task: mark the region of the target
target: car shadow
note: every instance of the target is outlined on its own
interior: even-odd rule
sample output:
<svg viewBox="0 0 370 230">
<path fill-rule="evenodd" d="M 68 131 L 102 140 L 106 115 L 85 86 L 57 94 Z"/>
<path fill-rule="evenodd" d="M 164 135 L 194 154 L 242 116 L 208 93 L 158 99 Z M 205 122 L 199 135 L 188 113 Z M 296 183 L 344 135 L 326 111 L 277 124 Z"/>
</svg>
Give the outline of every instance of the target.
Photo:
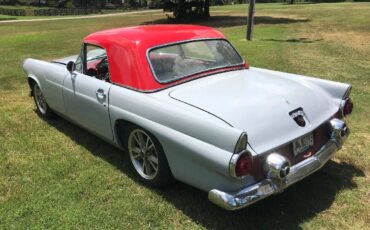
<svg viewBox="0 0 370 230">
<path fill-rule="evenodd" d="M 17 20 L 17 18 L 8 17 L 10 18 L 5 17 L 4 18 L 0 18 L 0 21 L 6 21 L 13 20 Z"/>
<path fill-rule="evenodd" d="M 259 40 L 266 41 L 277 42 L 281 42 L 298 43 L 312 43 L 322 41 L 325 39 L 314 39 L 314 40 L 307 38 L 292 38 L 290 39 L 261 39 Z"/>
<path fill-rule="evenodd" d="M 321 170 L 285 190 L 284 192 L 260 201 L 247 208 L 235 211 L 228 211 L 220 209 L 208 201 L 207 194 L 180 183 L 176 185 L 174 189 L 159 192 L 163 197 L 191 218 L 197 223 L 207 228 L 216 229 L 227 229 L 232 227 L 234 229 L 300 229 L 300 224 L 314 217 L 320 213 L 330 208 L 338 192 L 349 189 L 354 189 L 358 186 L 351 180 L 355 176 L 364 176 L 364 173 L 359 169 L 347 163 L 337 163 L 333 161 L 329 161 Z"/>
<path fill-rule="evenodd" d="M 175 20 L 170 18 L 166 19 L 161 19 L 150 21 L 145 22 L 142 24 L 166 24 L 191 23 L 191 24 L 222 28 L 223 27 L 228 27 L 246 25 L 247 23 L 247 16 L 240 16 L 220 15 L 216 15 L 209 18 L 200 18 L 181 20 Z M 285 18 L 281 17 L 259 16 L 254 16 L 254 25 L 263 24 L 287 24 L 296 23 L 309 22 L 309 19 L 303 19 Z"/>
<path fill-rule="evenodd" d="M 207 194 L 197 189 L 182 183 L 176 182 L 167 188 L 163 189 L 151 189 L 158 194 L 198 224 L 206 228 L 219 229 L 225 229 L 229 228 L 238 229 L 300 229 L 300 224 L 306 220 L 310 219 L 329 208 L 332 204 L 337 194 L 341 191 L 350 189 L 354 189 L 358 186 L 351 180 L 356 176 L 365 176 L 363 171 L 350 164 L 344 162 L 338 163 L 334 161 L 329 161 L 323 168 L 309 177 L 293 185 L 282 193 L 268 198 L 257 203 L 247 208 L 236 211 L 227 211 L 217 207 L 208 201 Z M 77 144 L 82 146 L 88 150 L 91 154 L 104 160 L 117 168 L 134 180 L 140 186 L 144 186 L 129 169 L 128 164 L 124 159 L 122 151 L 93 135 L 81 128 L 61 118 L 46 120 L 50 125 L 70 138 Z"/>
</svg>

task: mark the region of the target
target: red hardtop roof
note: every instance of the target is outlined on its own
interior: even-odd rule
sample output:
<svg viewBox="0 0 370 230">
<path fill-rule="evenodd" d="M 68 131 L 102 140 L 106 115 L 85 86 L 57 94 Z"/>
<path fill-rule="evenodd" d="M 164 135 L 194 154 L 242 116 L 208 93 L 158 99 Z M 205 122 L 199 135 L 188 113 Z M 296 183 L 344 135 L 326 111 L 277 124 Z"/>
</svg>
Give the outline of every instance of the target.
<svg viewBox="0 0 370 230">
<path fill-rule="evenodd" d="M 172 25 L 149 25 L 121 28 L 101 31 L 93 33 L 84 38 L 84 43 L 97 45 L 106 49 L 109 65 L 111 82 L 140 91 L 156 91 L 178 83 L 176 82 L 165 84 L 158 83 L 155 79 L 148 63 L 146 56 L 148 49 L 158 46 L 181 41 L 203 39 L 224 39 L 224 35 L 217 30 L 209 27 L 192 25 Z M 187 80 L 183 78 L 181 81 Z"/>
<path fill-rule="evenodd" d="M 121 28 L 106 30 L 98 32 L 93 33 L 86 37 L 85 37 L 84 41 L 88 43 L 93 43 L 97 45 L 104 45 L 108 41 L 117 45 L 129 42 L 134 46 L 139 46 L 145 49 L 151 48 L 155 46 L 181 41 L 187 40 L 207 38 L 224 38 L 223 34 L 217 30 L 210 27 L 191 25 L 143 25 L 145 26 L 140 26 Z"/>
</svg>

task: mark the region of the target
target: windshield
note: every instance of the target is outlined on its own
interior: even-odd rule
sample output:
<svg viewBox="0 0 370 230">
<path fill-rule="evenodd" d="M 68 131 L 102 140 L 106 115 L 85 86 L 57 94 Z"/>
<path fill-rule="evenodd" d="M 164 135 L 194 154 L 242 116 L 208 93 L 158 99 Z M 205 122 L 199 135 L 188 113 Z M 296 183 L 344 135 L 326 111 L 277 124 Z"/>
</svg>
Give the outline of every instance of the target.
<svg viewBox="0 0 370 230">
<path fill-rule="evenodd" d="M 201 40 L 197 41 L 193 41 L 152 49 L 149 53 L 149 60 L 157 80 L 162 83 L 166 83 L 209 70 L 235 66 L 243 64 L 243 60 L 230 43 L 225 40 Z"/>
<path fill-rule="evenodd" d="M 102 59 L 106 57 L 106 53 L 105 49 L 98 47 L 96 47 L 92 45 L 91 45 L 87 47 L 87 61 L 95 60 L 100 59 Z"/>
</svg>

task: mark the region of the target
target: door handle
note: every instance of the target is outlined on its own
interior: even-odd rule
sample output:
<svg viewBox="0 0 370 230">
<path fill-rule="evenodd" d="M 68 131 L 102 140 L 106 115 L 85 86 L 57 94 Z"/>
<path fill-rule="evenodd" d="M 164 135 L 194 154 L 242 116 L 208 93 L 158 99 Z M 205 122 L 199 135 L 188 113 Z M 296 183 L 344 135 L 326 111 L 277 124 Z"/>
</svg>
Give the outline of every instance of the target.
<svg viewBox="0 0 370 230">
<path fill-rule="evenodd" d="M 96 91 L 96 95 L 99 100 L 104 100 L 106 96 L 106 94 L 105 94 L 103 89 L 99 89 Z"/>
</svg>

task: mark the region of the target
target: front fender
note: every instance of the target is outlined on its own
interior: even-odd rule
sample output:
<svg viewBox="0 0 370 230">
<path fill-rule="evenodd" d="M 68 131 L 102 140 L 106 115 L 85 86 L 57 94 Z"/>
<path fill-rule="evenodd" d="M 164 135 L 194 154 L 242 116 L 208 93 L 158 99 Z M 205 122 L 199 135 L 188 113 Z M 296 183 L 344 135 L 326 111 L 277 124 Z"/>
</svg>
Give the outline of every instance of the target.
<svg viewBox="0 0 370 230">
<path fill-rule="evenodd" d="M 43 88 L 42 79 L 39 78 L 43 78 L 43 74 L 41 70 L 37 68 L 37 63 L 36 65 L 37 60 L 29 58 L 28 58 L 26 59 L 25 59 L 22 65 L 22 67 L 25 73 L 28 80 L 31 79 L 36 82 L 42 91 L 43 91 Z M 30 86 L 31 88 L 31 85 Z"/>
</svg>

